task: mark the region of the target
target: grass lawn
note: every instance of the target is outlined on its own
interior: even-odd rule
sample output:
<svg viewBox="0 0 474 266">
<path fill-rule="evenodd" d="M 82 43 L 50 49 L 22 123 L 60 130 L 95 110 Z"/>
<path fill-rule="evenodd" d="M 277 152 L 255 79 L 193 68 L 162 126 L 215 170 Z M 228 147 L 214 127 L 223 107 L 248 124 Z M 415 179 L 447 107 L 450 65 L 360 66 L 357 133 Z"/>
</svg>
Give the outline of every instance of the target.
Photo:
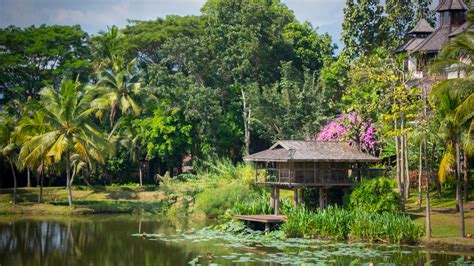
<svg viewBox="0 0 474 266">
<path fill-rule="evenodd" d="M 39 193 L 39 188 L 18 188 L 18 200 L 19 204 L 15 205 L 11 204 L 12 196 L 12 189 L 0 189 L 0 214 L 54 214 L 69 215 L 99 213 L 126 213 L 141 212 L 158 213 L 167 207 L 163 191 L 158 191 L 153 187 L 145 187 L 141 188 L 134 185 L 128 185 L 124 186 L 90 187 L 73 187 L 73 196 L 74 208 L 67 207 L 67 193 L 65 187 L 45 187 L 43 191 L 43 204 L 36 204 Z"/>
<path fill-rule="evenodd" d="M 460 215 L 455 210 L 455 197 L 453 191 L 444 191 L 441 198 L 437 198 L 436 193 L 430 193 L 431 219 L 431 227 L 432 237 L 430 241 L 424 241 L 428 245 L 449 248 L 455 248 L 455 247 L 474 250 L 474 238 L 460 238 Z M 422 225 L 425 225 L 426 221 L 425 210 L 425 202 L 423 197 L 422 211 L 420 210 L 417 204 L 417 192 L 413 191 L 411 196 L 407 202 L 406 206 L 406 210 L 412 217 L 415 223 Z M 465 211 L 465 231 L 466 235 L 470 234 L 474 236 L 474 211 Z"/>
</svg>

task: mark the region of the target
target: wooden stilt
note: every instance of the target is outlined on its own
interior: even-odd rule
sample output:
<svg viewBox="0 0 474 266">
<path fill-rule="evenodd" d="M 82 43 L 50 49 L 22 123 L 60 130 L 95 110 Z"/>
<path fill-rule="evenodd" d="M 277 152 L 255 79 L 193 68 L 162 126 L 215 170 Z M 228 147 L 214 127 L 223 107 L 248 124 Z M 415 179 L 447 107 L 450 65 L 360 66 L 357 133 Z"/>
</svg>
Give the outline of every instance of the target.
<svg viewBox="0 0 474 266">
<path fill-rule="evenodd" d="M 280 192 L 278 187 L 275 187 L 274 190 L 275 190 L 274 193 L 275 198 L 274 201 L 274 210 L 275 215 L 279 215 L 279 200 Z"/>
<path fill-rule="evenodd" d="M 275 206 L 275 187 L 272 186 L 271 188 L 270 195 L 270 205 L 273 209 Z"/>
<path fill-rule="evenodd" d="M 319 190 L 319 207 L 322 211 L 325 207 L 325 193 L 324 188 L 320 187 Z"/>
<path fill-rule="evenodd" d="M 300 204 L 302 204 L 303 206 L 304 202 L 304 188 L 301 188 L 300 191 L 300 195 L 299 193 L 300 198 L 299 200 Z"/>
<path fill-rule="evenodd" d="M 293 188 L 294 198 L 293 197 L 294 201 L 294 207 L 296 208 L 298 205 L 298 190 L 297 188 Z"/>
</svg>

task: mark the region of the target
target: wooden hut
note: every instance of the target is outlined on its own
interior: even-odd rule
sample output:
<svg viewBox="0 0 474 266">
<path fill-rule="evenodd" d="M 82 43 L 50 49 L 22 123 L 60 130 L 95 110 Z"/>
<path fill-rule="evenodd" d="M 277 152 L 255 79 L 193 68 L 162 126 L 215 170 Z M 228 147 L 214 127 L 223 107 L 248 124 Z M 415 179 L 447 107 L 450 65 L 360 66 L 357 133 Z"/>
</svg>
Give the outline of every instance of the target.
<svg viewBox="0 0 474 266">
<path fill-rule="evenodd" d="M 353 184 L 353 180 L 357 180 L 360 176 L 364 175 L 364 168 L 370 163 L 379 162 L 378 158 L 369 154 L 359 151 L 355 148 L 343 142 L 332 142 L 283 140 L 276 143 L 269 149 L 244 157 L 244 161 L 250 161 L 256 163 L 256 183 L 265 185 L 271 187 L 271 205 L 275 207 L 275 215 L 278 215 L 278 211 L 279 189 L 289 189 L 294 191 L 294 202 L 296 206 L 303 198 L 304 188 L 319 188 L 319 200 L 320 208 L 325 208 L 327 200 L 327 190 L 331 188 L 350 188 Z"/>
</svg>

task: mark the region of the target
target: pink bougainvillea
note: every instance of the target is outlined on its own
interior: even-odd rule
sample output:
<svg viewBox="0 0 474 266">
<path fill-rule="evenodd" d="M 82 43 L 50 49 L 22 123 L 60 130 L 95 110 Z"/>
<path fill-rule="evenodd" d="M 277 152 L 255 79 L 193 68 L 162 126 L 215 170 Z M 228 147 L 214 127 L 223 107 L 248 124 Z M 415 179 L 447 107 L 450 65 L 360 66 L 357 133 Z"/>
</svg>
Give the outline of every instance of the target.
<svg viewBox="0 0 474 266">
<path fill-rule="evenodd" d="M 347 141 L 351 145 L 358 147 L 361 150 L 375 154 L 378 142 L 375 129 L 372 125 L 372 121 L 368 120 L 362 121 L 361 116 L 355 113 L 350 113 L 348 114 L 341 114 L 332 121 L 329 122 L 314 139 L 318 141 Z"/>
</svg>

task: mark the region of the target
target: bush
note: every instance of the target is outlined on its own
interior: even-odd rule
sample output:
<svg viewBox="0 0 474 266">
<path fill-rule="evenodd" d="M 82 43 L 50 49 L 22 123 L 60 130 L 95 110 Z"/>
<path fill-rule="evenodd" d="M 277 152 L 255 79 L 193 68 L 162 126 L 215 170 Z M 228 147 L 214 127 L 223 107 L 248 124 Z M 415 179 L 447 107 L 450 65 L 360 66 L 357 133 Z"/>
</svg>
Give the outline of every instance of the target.
<svg viewBox="0 0 474 266">
<path fill-rule="evenodd" d="M 396 181 L 386 178 L 378 178 L 376 179 L 364 180 L 355 187 L 350 198 L 350 206 L 355 209 L 363 209 L 369 212 L 381 213 L 386 211 L 389 212 L 401 212 L 402 201 L 398 192 L 396 192 Z"/>
<path fill-rule="evenodd" d="M 229 183 L 231 184 L 226 184 L 220 187 L 207 189 L 197 196 L 196 203 L 196 209 L 203 211 L 206 217 L 213 219 L 222 216 L 226 211 L 228 209 L 232 208 L 236 202 L 246 201 L 253 200 L 258 197 L 258 193 L 251 189 L 246 185 L 234 183 Z"/>
</svg>

